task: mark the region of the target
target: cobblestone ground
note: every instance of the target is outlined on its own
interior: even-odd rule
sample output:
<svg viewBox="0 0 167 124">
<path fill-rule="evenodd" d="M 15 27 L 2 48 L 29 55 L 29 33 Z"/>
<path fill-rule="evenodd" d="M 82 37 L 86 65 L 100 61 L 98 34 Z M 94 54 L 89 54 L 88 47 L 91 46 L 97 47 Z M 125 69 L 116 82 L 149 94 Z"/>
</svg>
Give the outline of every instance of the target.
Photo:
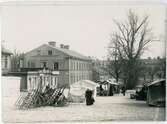
<svg viewBox="0 0 167 124">
<path fill-rule="evenodd" d="M 69 106 L 63 107 L 44 107 L 28 110 L 18 110 L 13 107 L 14 102 L 17 98 L 10 99 L 12 98 L 4 98 L 3 101 L 3 120 L 6 122 L 45 122 L 66 121 L 164 121 L 165 119 L 165 108 L 163 107 L 150 107 L 144 102 L 146 101 L 139 101 L 133 100 L 129 98 L 129 95 L 124 96 L 120 95 L 114 95 L 116 96 L 108 97 L 97 97 L 94 105 L 90 106 L 86 106 L 85 103 L 70 104 Z"/>
</svg>

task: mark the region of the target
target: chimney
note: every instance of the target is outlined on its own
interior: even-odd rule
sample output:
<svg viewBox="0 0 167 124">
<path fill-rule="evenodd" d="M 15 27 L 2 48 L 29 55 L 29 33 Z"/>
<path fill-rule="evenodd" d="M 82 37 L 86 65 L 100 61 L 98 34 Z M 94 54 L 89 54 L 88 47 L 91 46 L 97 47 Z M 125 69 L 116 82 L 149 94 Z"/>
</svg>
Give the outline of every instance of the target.
<svg viewBox="0 0 167 124">
<path fill-rule="evenodd" d="M 56 47 L 56 42 L 55 41 L 51 41 L 47 43 L 51 46 Z"/>
<path fill-rule="evenodd" d="M 69 49 L 69 45 L 64 45 L 65 50 L 66 49 Z"/>
<path fill-rule="evenodd" d="M 60 44 L 60 48 L 64 48 L 64 44 Z"/>
</svg>

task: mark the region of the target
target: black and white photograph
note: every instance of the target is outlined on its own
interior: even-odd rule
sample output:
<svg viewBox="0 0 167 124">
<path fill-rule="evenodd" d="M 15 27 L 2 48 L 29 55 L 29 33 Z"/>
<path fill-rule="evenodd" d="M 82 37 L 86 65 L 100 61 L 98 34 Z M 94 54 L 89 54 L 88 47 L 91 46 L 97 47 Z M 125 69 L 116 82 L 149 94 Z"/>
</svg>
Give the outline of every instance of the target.
<svg viewBox="0 0 167 124">
<path fill-rule="evenodd" d="M 167 7 L 165 3 L 161 2 L 144 2 L 132 0 L 133 1 L 116 1 L 112 0 L 104 1 L 36 1 L 12 1 L 0 3 L 1 35 L 1 103 L 2 121 L 6 123 L 14 123 L 69 122 L 141 122 L 145 121 L 158 122 L 166 121 L 166 52 L 167 30 Z"/>
</svg>

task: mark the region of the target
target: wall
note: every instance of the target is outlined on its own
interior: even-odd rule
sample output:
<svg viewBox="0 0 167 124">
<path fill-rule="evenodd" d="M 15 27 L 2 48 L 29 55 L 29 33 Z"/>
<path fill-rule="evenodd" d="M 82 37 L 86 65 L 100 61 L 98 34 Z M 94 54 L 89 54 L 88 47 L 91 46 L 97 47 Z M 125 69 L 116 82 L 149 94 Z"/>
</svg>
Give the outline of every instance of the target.
<svg viewBox="0 0 167 124">
<path fill-rule="evenodd" d="M 57 88 L 58 82 L 58 78 L 57 80 L 58 76 L 57 75 L 53 75 L 52 72 L 48 71 L 41 71 L 39 72 L 28 72 L 27 75 L 27 90 L 29 91 L 39 89 L 44 90 L 47 85 L 48 85 L 52 88 Z"/>
<path fill-rule="evenodd" d="M 70 84 L 72 84 L 80 80 L 92 80 L 92 72 L 91 61 L 82 60 L 78 59 L 70 59 L 69 62 L 69 67 L 70 65 L 69 72 L 69 78 Z"/>
</svg>

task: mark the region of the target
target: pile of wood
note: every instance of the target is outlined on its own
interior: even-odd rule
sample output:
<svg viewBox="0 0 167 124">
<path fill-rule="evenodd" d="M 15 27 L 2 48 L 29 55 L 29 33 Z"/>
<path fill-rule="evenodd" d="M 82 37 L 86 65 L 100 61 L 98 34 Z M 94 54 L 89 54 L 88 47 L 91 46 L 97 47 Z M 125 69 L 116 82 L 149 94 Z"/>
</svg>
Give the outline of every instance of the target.
<svg viewBox="0 0 167 124">
<path fill-rule="evenodd" d="M 16 104 L 15 104 L 18 109 L 27 109 L 39 107 L 44 106 L 63 106 L 67 105 L 67 100 L 63 94 L 65 87 L 61 88 L 51 88 L 48 86 L 47 85 L 43 91 L 38 87 L 36 90 L 33 90 L 30 92 L 25 96 L 20 96 L 16 102 Z"/>
</svg>

